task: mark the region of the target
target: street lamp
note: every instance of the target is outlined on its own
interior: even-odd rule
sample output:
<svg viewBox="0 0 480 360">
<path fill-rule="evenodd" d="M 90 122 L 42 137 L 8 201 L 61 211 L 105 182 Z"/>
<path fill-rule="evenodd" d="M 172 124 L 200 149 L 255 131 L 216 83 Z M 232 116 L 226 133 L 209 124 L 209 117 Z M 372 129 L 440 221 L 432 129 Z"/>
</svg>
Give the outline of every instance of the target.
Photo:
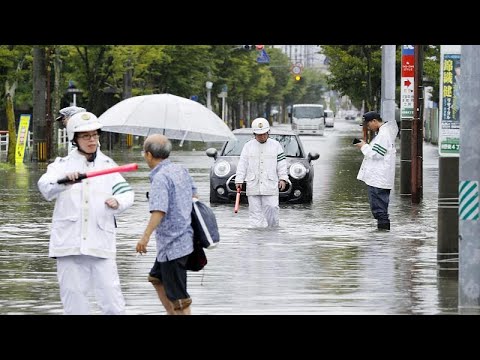
<svg viewBox="0 0 480 360">
<path fill-rule="evenodd" d="M 83 91 L 77 88 L 76 87 L 73 82 L 73 81 L 70 80 L 69 83 L 69 85 L 67 89 L 67 93 L 72 93 L 73 97 L 73 103 L 71 103 L 71 106 L 76 106 L 76 94 L 82 93 Z"/>
<path fill-rule="evenodd" d="M 207 108 L 210 110 L 212 110 L 211 101 L 211 90 L 213 86 L 213 83 L 210 81 L 206 81 L 205 85 L 207 90 Z"/>
</svg>

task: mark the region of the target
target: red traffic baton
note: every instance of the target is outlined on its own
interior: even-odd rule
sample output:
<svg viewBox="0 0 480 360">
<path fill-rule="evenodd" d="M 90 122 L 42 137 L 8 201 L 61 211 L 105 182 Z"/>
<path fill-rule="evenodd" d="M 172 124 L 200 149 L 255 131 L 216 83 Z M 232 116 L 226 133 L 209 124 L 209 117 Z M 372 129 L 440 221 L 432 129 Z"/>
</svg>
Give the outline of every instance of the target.
<svg viewBox="0 0 480 360">
<path fill-rule="evenodd" d="M 91 171 L 86 173 L 80 173 L 78 179 L 75 181 L 80 181 L 87 178 L 119 172 L 123 172 L 134 171 L 138 169 L 138 164 L 136 163 L 130 163 L 132 164 L 128 164 L 120 166 L 95 171 Z M 72 181 L 67 177 L 61 179 L 57 180 L 58 185 L 59 184 L 64 184 Z"/>
<path fill-rule="evenodd" d="M 241 189 L 239 188 L 237 188 L 237 192 L 235 204 L 234 211 L 234 213 L 238 213 L 238 212 L 240 201 L 241 194 L 240 193 Z"/>
</svg>

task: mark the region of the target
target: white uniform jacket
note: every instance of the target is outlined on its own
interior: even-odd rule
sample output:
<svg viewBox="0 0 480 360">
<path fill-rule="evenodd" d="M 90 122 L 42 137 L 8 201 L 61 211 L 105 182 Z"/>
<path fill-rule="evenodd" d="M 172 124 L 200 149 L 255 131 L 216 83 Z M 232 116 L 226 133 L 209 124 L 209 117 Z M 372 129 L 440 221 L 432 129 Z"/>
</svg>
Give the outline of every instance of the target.
<svg viewBox="0 0 480 360">
<path fill-rule="evenodd" d="M 85 179 L 72 185 L 58 184 L 57 180 L 64 177 L 68 173 L 77 171 L 81 173 L 118 166 L 113 160 L 97 150 L 97 156 L 93 163 L 89 161 L 75 149 L 68 156 L 57 159 L 47 167 L 47 172 L 41 176 L 38 182 L 38 188 L 47 201 L 56 200 L 52 221 L 49 251 L 49 257 L 59 257 L 73 255 L 89 255 L 102 258 L 115 258 L 116 250 L 116 229 L 114 215 L 119 214 L 131 206 L 134 201 L 134 193 L 131 187 L 119 173 L 98 176 Z M 111 197 L 115 198 L 120 206 L 115 210 L 108 207 L 104 202 Z"/>
<path fill-rule="evenodd" d="M 278 141 L 268 138 L 266 142 L 262 144 L 255 139 L 251 140 L 245 144 L 241 154 L 237 168 L 235 183 L 240 184 L 246 181 L 247 185 L 246 190 L 246 195 L 279 195 L 278 183 L 280 179 L 288 182 L 288 178 L 286 157 L 282 146 Z"/>
<path fill-rule="evenodd" d="M 384 123 L 380 128 L 378 133 L 370 143 L 362 146 L 361 150 L 364 155 L 364 158 L 357 176 L 358 180 L 364 181 L 367 185 L 384 189 L 392 189 L 394 185 L 396 153 L 395 140 L 398 133 L 398 126 L 395 120 Z"/>
</svg>

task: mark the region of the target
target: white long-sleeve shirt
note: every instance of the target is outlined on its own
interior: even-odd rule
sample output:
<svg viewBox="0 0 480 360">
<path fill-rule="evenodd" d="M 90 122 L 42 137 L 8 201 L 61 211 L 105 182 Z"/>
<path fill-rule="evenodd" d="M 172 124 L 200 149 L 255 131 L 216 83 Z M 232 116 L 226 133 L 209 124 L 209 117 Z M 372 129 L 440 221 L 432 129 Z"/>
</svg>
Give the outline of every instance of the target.
<svg viewBox="0 0 480 360">
<path fill-rule="evenodd" d="M 244 145 L 237 168 L 235 182 L 237 184 L 242 184 L 245 180 L 247 184 L 246 191 L 246 195 L 279 195 L 278 184 L 279 180 L 283 180 L 288 181 L 287 165 L 286 158 L 283 147 L 278 141 L 268 138 L 265 143 L 261 143 L 254 139 L 251 140 Z"/>
<path fill-rule="evenodd" d="M 367 185 L 384 189 L 392 189 L 394 185 L 396 153 L 395 140 L 399 130 L 396 121 L 392 120 L 385 123 L 380 127 L 377 136 L 368 144 L 364 144 L 361 148 L 364 158 L 357 176 L 358 180 L 364 181 Z"/>
<path fill-rule="evenodd" d="M 58 184 L 57 179 L 64 178 L 67 173 L 78 172 L 82 173 L 118 166 L 113 160 L 97 150 L 97 156 L 93 163 L 89 161 L 75 149 L 68 156 L 57 159 L 47 167 L 47 172 L 41 176 L 38 182 L 38 188 L 46 200 L 51 201 L 56 199 L 52 220 L 49 250 L 49 257 L 59 257 L 73 255 L 89 255 L 102 258 L 115 258 L 116 250 L 116 231 L 114 215 L 120 214 L 132 205 L 134 201 L 134 193 L 131 187 L 119 173 L 115 173 L 88 178 L 72 185 Z M 105 204 L 105 200 L 112 197 L 116 199 L 119 205 L 118 209 L 111 209 Z"/>
</svg>

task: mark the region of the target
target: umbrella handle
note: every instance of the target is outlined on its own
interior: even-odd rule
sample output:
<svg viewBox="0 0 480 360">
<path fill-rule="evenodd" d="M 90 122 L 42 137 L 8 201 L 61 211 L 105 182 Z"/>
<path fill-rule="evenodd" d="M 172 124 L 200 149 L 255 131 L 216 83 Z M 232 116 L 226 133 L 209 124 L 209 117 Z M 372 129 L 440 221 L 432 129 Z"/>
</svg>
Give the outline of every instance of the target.
<svg viewBox="0 0 480 360">
<path fill-rule="evenodd" d="M 234 213 L 238 213 L 239 206 L 241 194 L 240 193 L 241 188 L 237 188 L 237 192 L 235 204 L 234 211 Z"/>
</svg>

